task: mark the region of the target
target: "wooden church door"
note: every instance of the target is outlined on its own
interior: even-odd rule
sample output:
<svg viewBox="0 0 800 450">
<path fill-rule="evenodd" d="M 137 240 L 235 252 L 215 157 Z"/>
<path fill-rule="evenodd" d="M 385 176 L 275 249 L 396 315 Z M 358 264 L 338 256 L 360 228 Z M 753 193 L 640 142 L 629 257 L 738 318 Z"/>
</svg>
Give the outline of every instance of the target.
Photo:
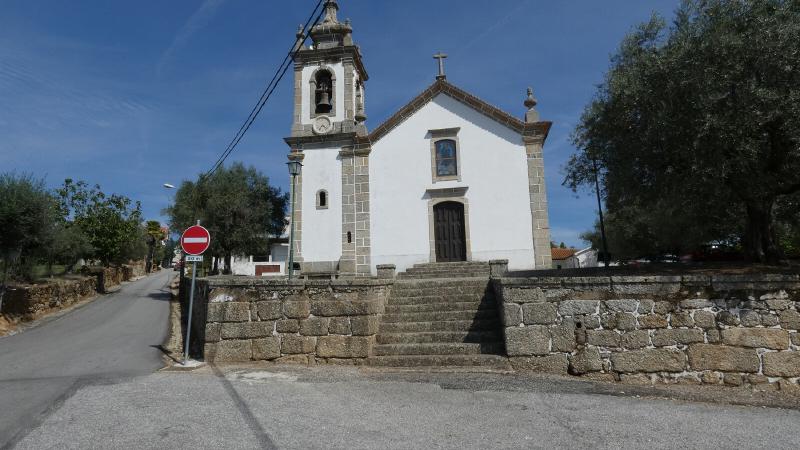
<svg viewBox="0 0 800 450">
<path fill-rule="evenodd" d="M 443 202 L 434 206 L 434 226 L 436 258 L 436 262 L 447 262 L 466 261 L 466 239 L 465 226 L 464 205 L 457 202 Z"/>
</svg>

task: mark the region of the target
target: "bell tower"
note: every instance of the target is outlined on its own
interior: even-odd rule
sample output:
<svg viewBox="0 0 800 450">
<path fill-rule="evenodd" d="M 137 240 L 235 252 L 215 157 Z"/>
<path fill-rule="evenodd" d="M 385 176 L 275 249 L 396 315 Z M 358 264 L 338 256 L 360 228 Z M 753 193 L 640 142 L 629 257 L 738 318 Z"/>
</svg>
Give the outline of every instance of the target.
<svg viewBox="0 0 800 450">
<path fill-rule="evenodd" d="M 299 50 L 294 60 L 295 68 L 294 99 L 294 115 L 292 129 L 292 137 L 334 135 L 344 133 L 366 134 L 364 104 L 364 85 L 368 77 L 363 65 L 360 50 L 353 42 L 351 25 L 349 21 L 339 22 L 338 15 L 339 6 L 337 0 L 327 0 L 324 5 L 325 15 L 323 20 L 312 28 L 309 33 L 312 43 L 310 47 L 303 47 L 304 29 L 298 30 L 295 50 Z"/>
<path fill-rule="evenodd" d="M 365 122 L 367 118 L 364 110 L 366 73 L 359 47 L 353 43 L 351 21 L 338 19 L 339 5 L 337 0 L 327 0 L 324 4 L 324 19 L 308 31 L 312 43 L 305 47 L 303 29 L 298 30 L 294 54 L 294 105 L 291 135 L 285 139 L 290 148 L 289 160 L 303 162 L 302 174 L 297 177 L 297 189 L 291 201 L 296 211 L 293 242 L 297 261 L 304 275 L 335 273 L 339 277 L 370 276 L 371 267 L 369 155 L 371 151 Z"/>
</svg>

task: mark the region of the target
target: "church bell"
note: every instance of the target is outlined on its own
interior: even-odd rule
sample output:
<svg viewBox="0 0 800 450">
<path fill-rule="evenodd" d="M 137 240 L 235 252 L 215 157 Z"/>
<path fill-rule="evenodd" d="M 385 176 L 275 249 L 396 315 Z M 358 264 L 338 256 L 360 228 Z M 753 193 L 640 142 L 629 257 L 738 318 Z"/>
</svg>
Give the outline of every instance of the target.
<svg viewBox="0 0 800 450">
<path fill-rule="evenodd" d="M 330 101 L 330 93 L 327 85 L 323 84 L 317 90 L 319 100 L 317 103 L 317 112 L 330 112 L 332 108 Z"/>
</svg>

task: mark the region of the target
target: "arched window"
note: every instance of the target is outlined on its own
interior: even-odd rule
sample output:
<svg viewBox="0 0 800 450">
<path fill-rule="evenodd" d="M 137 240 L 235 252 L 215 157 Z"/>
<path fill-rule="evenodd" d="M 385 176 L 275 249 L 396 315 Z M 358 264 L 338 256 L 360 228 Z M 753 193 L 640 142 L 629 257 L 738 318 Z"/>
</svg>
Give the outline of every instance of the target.
<svg viewBox="0 0 800 450">
<path fill-rule="evenodd" d="M 328 202 L 329 200 L 327 191 L 323 190 L 321 190 L 317 192 L 317 199 L 316 203 L 317 209 L 327 209 L 328 207 Z"/>
<path fill-rule="evenodd" d="M 329 114 L 333 109 L 334 93 L 333 86 L 334 86 L 332 73 L 327 70 L 319 70 L 316 74 L 313 81 L 315 86 L 314 95 L 314 110 L 315 114 Z"/>
</svg>

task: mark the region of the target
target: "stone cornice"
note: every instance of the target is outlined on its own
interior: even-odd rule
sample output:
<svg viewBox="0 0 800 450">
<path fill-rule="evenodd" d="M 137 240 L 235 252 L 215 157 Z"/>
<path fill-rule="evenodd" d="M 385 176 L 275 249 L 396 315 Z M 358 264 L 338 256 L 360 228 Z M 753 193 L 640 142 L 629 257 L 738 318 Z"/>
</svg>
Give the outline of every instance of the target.
<svg viewBox="0 0 800 450">
<path fill-rule="evenodd" d="M 283 140 L 293 149 L 301 149 L 309 145 L 324 144 L 328 144 L 335 147 L 353 146 L 358 139 L 355 133 L 337 133 L 335 134 L 302 136 L 288 137 Z"/>
</svg>

